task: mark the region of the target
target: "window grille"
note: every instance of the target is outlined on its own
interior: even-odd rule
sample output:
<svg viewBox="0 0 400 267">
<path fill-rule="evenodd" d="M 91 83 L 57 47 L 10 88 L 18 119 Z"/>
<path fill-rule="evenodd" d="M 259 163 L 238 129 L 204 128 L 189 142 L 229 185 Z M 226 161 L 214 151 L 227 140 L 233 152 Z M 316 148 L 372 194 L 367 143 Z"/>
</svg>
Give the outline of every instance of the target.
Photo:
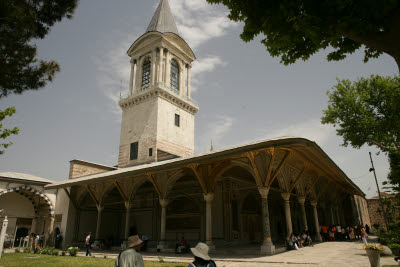
<svg viewBox="0 0 400 267">
<path fill-rule="evenodd" d="M 177 61 L 173 59 L 171 62 L 170 82 L 171 89 L 174 90 L 179 91 L 179 65 Z"/>
<path fill-rule="evenodd" d="M 130 160 L 134 160 L 138 159 L 138 142 L 133 142 L 135 143 L 131 143 L 130 148 Z"/>
<path fill-rule="evenodd" d="M 142 68 L 142 86 L 144 86 L 150 83 L 151 69 L 151 62 L 150 58 L 147 58 L 144 62 Z"/>
</svg>

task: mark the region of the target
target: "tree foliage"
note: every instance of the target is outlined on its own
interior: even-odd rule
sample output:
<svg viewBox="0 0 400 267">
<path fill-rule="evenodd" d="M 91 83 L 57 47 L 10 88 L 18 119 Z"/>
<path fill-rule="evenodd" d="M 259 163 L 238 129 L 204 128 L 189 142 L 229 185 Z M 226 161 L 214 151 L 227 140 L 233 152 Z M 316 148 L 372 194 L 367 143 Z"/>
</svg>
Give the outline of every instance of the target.
<svg viewBox="0 0 400 267">
<path fill-rule="evenodd" d="M 396 61 L 400 69 L 400 9 L 400 0 L 382 0 L 378 1 L 364 0 L 300 0 L 296 1 L 278 0 L 254 0 L 250 1 L 234 0 L 206 0 L 210 3 L 220 3 L 227 6 L 230 11 L 229 18 L 234 21 L 244 22 L 243 31 L 240 38 L 247 42 L 253 40 L 258 34 L 265 37 L 261 42 L 266 46 L 269 53 L 273 56 L 280 56 L 283 63 L 288 64 L 294 63 L 299 59 L 306 60 L 315 53 L 330 46 L 335 49 L 326 56 L 328 60 L 341 60 L 365 45 L 364 61 L 367 62 L 371 58 L 375 58 L 384 53 L 391 55 Z"/>
<path fill-rule="evenodd" d="M 10 116 L 11 117 L 16 111 L 15 107 L 10 107 L 3 111 L 0 110 L 0 139 L 5 139 L 11 135 L 15 135 L 18 134 L 19 130 L 16 126 L 12 129 L 3 128 L 3 124 L 1 122 L 8 116 Z M 13 143 L 11 142 L 7 142 L 9 143 L 0 143 L 0 148 L 6 148 Z M 0 150 L 0 154 L 4 154 L 4 150 Z"/>
<path fill-rule="evenodd" d="M 393 190 L 400 194 L 400 104 L 400 76 L 392 77 L 382 77 L 377 75 L 373 75 L 369 78 L 362 78 L 354 82 L 347 80 L 338 80 L 338 84 L 333 87 L 328 93 L 329 98 L 328 109 L 323 111 L 324 115 L 322 118 L 322 124 L 333 124 L 336 128 L 337 135 L 342 137 L 344 146 L 352 145 L 352 147 L 359 148 L 365 145 L 378 147 L 383 152 L 388 153 L 391 172 L 388 178 Z"/>
<path fill-rule="evenodd" d="M 0 98 L 4 97 L 11 93 L 20 94 L 27 90 L 36 90 L 46 85 L 46 82 L 52 81 L 54 75 L 59 69 L 59 65 L 54 61 L 46 61 L 37 59 L 37 47 L 33 44 L 33 40 L 38 39 L 43 39 L 55 23 L 61 21 L 64 17 L 71 18 L 79 0 L 6 0 L 0 2 Z"/>
</svg>

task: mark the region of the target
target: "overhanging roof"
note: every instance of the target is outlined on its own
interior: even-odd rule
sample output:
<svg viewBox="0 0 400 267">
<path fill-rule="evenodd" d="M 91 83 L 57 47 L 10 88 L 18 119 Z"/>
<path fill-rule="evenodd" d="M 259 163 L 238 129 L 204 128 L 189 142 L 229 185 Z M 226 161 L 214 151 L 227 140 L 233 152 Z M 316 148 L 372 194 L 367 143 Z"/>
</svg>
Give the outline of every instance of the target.
<svg viewBox="0 0 400 267">
<path fill-rule="evenodd" d="M 225 159 L 240 154 L 247 152 L 270 148 L 287 149 L 294 150 L 320 169 L 333 175 L 338 182 L 345 184 L 350 187 L 351 191 L 355 194 L 365 196 L 361 189 L 350 180 L 347 176 L 316 143 L 303 138 L 291 137 L 283 137 L 237 146 L 230 148 L 187 157 L 174 159 L 166 161 L 150 163 L 137 166 L 122 168 L 116 170 L 95 174 L 51 184 L 46 186 L 45 189 L 63 188 L 78 185 L 97 183 L 113 179 L 136 176 L 145 174 L 170 170 L 185 166 L 194 163 L 201 163 Z"/>
</svg>

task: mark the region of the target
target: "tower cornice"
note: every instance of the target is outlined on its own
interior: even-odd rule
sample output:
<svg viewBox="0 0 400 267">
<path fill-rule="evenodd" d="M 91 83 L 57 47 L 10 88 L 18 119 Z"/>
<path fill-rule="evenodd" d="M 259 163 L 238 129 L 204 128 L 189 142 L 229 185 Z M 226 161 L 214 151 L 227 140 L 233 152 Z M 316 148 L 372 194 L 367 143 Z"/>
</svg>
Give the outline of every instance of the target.
<svg viewBox="0 0 400 267">
<path fill-rule="evenodd" d="M 199 108 L 197 104 L 195 103 L 193 99 L 188 99 L 169 90 L 162 84 L 158 84 L 158 86 L 148 88 L 141 91 L 141 92 L 134 95 L 122 97 L 118 105 L 123 109 L 140 104 L 149 100 L 153 98 L 160 97 L 181 108 L 194 115 L 198 112 Z"/>
</svg>

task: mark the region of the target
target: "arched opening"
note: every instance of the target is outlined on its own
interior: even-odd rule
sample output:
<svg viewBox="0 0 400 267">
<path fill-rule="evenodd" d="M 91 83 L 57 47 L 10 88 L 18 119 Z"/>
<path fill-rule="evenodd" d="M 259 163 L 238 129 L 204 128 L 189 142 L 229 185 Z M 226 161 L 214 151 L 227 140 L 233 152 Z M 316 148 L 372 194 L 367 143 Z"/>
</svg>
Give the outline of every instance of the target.
<svg viewBox="0 0 400 267">
<path fill-rule="evenodd" d="M 156 192 L 152 183 L 148 181 L 146 181 L 137 189 L 136 194 L 132 196 L 130 212 L 129 227 L 129 235 L 133 235 L 137 234 L 141 236 L 146 235 L 149 240 L 149 245 L 154 246 L 158 238 L 159 228 L 160 228 L 159 223 L 157 219 L 157 212 L 159 209 L 159 200 L 157 192 Z"/>
<path fill-rule="evenodd" d="M 242 204 L 241 214 L 242 220 L 242 237 L 244 240 L 255 241 L 260 241 L 262 238 L 261 214 L 261 206 L 260 197 L 255 194 L 258 192 L 252 192 L 247 195 L 244 200 Z"/>
<path fill-rule="evenodd" d="M 79 210 L 78 214 L 76 218 L 77 222 L 77 226 L 76 231 L 74 238 L 77 242 L 83 243 L 88 233 L 91 232 L 93 237 L 96 233 L 97 217 L 97 211 L 96 204 L 88 192 L 85 192 L 78 204 Z"/>
<path fill-rule="evenodd" d="M 151 62 L 150 58 L 146 58 L 143 63 L 142 68 L 142 82 L 141 86 L 145 86 L 149 84 L 150 84 L 151 72 Z"/>
<path fill-rule="evenodd" d="M 104 208 L 101 217 L 100 237 L 104 245 L 104 247 L 110 249 L 115 246 L 120 246 L 123 241 L 124 237 L 124 233 L 125 211 L 124 201 L 120 193 L 116 187 L 114 187 L 103 197 L 102 204 Z"/>
<path fill-rule="evenodd" d="M 167 214 L 166 223 L 166 239 L 171 242 L 175 242 L 179 240 L 183 237 L 191 244 L 195 245 L 195 242 L 205 239 L 205 203 L 202 189 L 197 179 L 192 175 L 188 173 L 183 173 L 176 180 L 172 180 L 173 184 L 169 185 L 169 190 L 166 197 L 170 200 L 170 202 L 167 207 L 166 216 Z"/>
<path fill-rule="evenodd" d="M 171 62 L 170 80 L 170 86 L 172 90 L 180 92 L 179 91 L 180 81 L 179 82 L 180 75 L 179 70 L 180 72 L 179 63 L 174 59 L 172 59 Z"/>
</svg>

